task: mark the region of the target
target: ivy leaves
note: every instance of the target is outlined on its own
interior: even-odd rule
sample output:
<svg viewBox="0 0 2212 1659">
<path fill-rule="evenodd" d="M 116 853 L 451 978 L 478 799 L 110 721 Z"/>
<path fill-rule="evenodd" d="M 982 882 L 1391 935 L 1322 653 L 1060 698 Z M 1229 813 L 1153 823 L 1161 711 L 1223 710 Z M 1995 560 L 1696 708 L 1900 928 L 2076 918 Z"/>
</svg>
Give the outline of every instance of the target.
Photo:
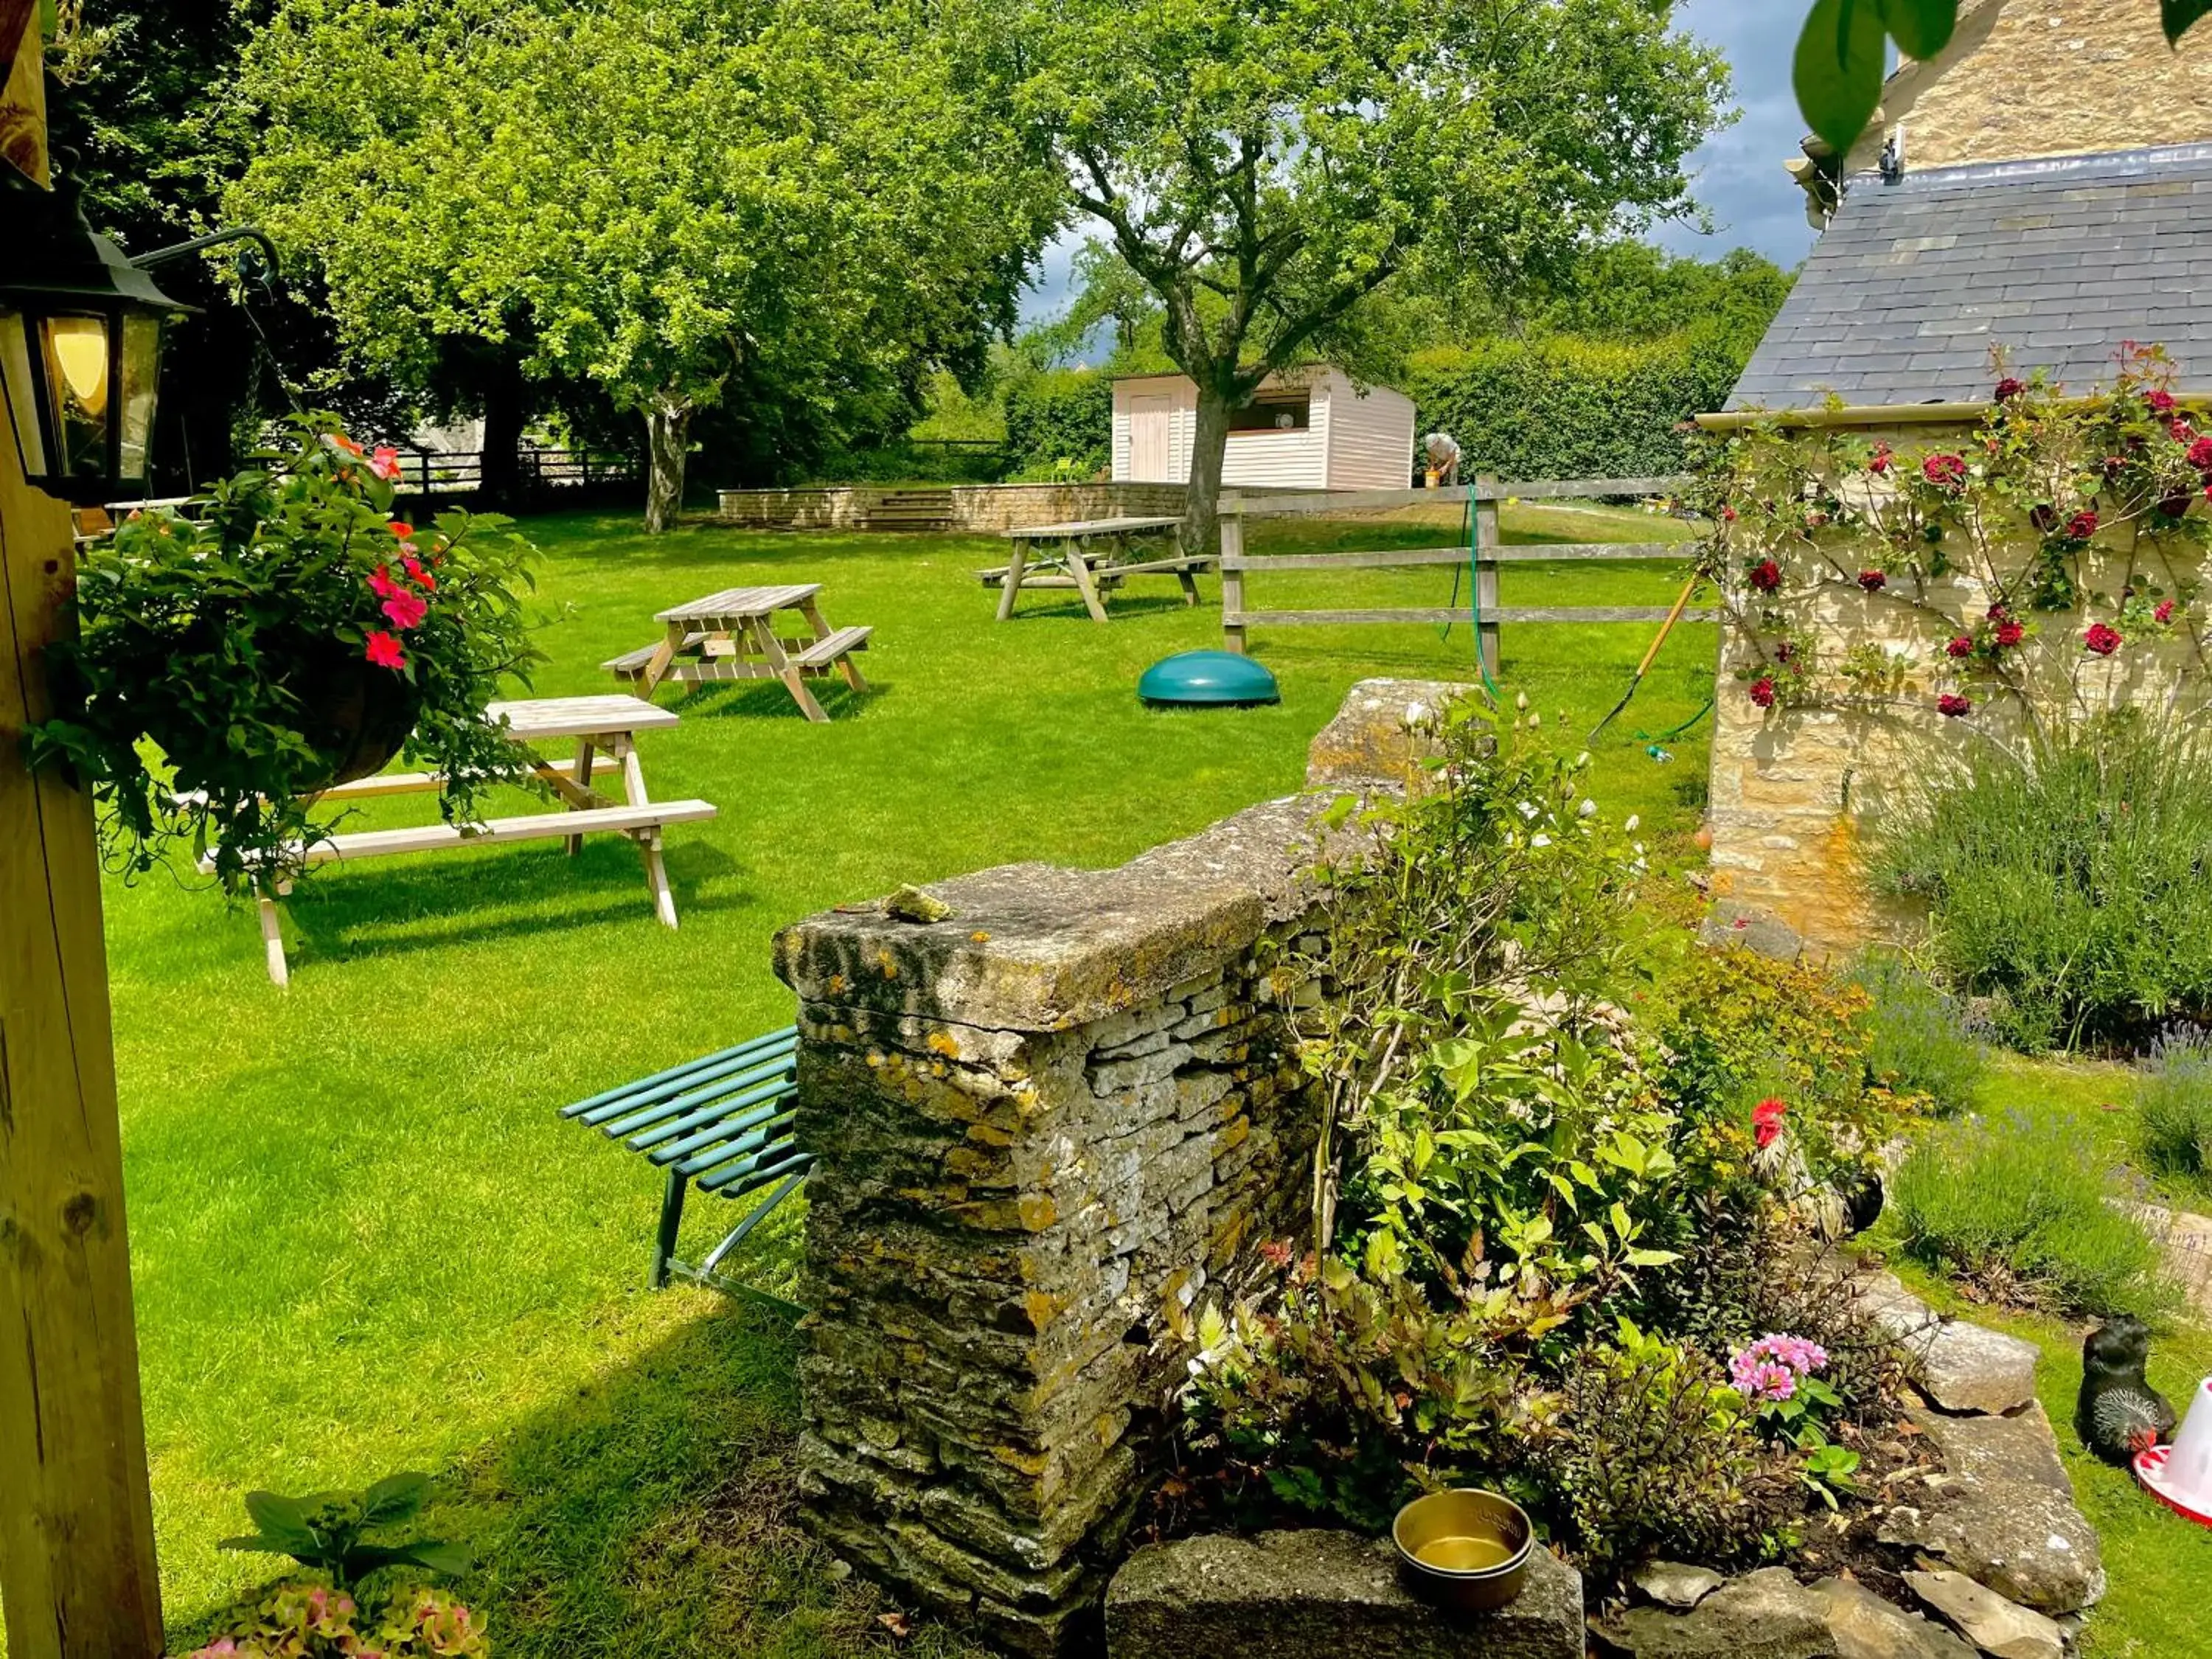
<svg viewBox="0 0 2212 1659">
<path fill-rule="evenodd" d="M 1959 0 L 1815 0 L 1796 51 L 1793 78 L 1802 111 L 1815 133 L 1841 154 L 1857 140 L 1879 105 L 1887 64 L 1887 42 L 1893 40 L 1903 55 L 1923 62 L 1942 52 L 1953 38 L 1958 20 Z M 2169 43 L 2177 43 L 2189 29 L 2212 12 L 2212 0 L 2160 0 L 2162 26 Z"/>
</svg>

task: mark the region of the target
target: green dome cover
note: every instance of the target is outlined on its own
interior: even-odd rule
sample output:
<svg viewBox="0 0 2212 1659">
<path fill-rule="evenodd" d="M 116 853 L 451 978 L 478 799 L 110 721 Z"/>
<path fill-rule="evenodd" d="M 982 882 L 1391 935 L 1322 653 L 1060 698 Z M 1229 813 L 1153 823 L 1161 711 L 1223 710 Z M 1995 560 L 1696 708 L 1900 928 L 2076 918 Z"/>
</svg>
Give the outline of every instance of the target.
<svg viewBox="0 0 2212 1659">
<path fill-rule="evenodd" d="M 1151 666 L 1141 677 L 1138 689 L 1140 698 L 1148 703 L 1192 706 L 1228 706 L 1279 702 L 1279 692 L 1275 677 L 1267 667 L 1244 656 L 1220 650 L 1200 650 L 1175 654 Z"/>
</svg>

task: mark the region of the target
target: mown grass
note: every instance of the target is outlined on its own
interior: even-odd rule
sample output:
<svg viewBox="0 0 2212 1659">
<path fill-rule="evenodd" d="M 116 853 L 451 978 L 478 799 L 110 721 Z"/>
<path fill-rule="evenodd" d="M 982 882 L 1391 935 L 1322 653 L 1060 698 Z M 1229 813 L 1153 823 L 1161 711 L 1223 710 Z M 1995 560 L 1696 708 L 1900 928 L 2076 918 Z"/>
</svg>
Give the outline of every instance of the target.
<svg viewBox="0 0 2212 1659">
<path fill-rule="evenodd" d="M 267 1559 L 218 1554 L 246 1489 L 350 1486 L 407 1466 L 446 1476 L 430 1523 L 476 1546 L 481 1565 L 460 1589 L 488 1607 L 503 1656 L 834 1655 L 890 1640 L 869 1595 L 836 1580 L 785 1519 L 797 1404 L 787 1333 L 704 1294 L 642 1287 L 659 1182 L 635 1161 L 555 1115 L 562 1103 L 787 1021 L 791 999 L 769 968 L 774 929 L 822 907 L 1013 860 L 1104 866 L 1299 784 L 1305 747 L 1354 680 L 1379 673 L 1469 678 L 1466 628 L 1281 629 L 1253 641 L 1283 685 L 1280 708 L 1195 714 L 1147 712 L 1133 696 L 1141 668 L 1167 653 L 1220 643 L 1217 582 L 1188 611 L 1167 583 L 1129 588 L 1099 629 L 1066 596 L 1038 596 L 1002 628 L 974 570 L 1003 556 L 994 538 L 747 534 L 699 526 L 650 540 L 610 516 L 541 518 L 544 696 L 607 690 L 598 662 L 653 636 L 655 610 L 732 583 L 818 580 L 831 621 L 875 624 L 868 697 L 825 691 L 834 724 L 809 726 L 778 687 L 719 686 L 677 700 L 684 724 L 641 744 L 653 793 L 716 801 L 721 817 L 670 836 L 682 931 L 654 923 L 631 848 L 599 840 L 572 861 L 553 842 L 344 866 L 320 872 L 286 907 L 293 988 L 268 985 L 251 916 L 167 877 L 110 890 L 108 923 L 143 1367 L 168 1620 L 180 1644 L 274 1570 Z M 1597 744 L 1609 811 L 1642 812 L 1655 840 L 1686 837 L 1703 796 L 1702 727 L 1657 764 L 1635 734 L 1689 719 L 1711 693 L 1713 630 L 1690 626 L 1670 646 L 1630 714 Z M 1552 626 L 1506 631 L 1505 676 L 1570 743 L 1619 696 L 1649 629 Z M 1661 566 L 1512 568 L 1508 602 L 1666 604 L 1680 577 Z M 1269 604 L 1445 604 L 1451 570 L 1282 578 Z M 1513 508 L 1516 539 L 1654 539 L 1644 515 Z M 1304 531 L 1302 543 L 1434 544 L 1439 526 L 1406 523 Z M 766 1227 L 750 1270 L 770 1284 L 790 1273 L 797 1206 Z M 732 1216 L 697 1203 L 684 1245 L 695 1253 Z M 426 818 L 421 799 L 378 805 L 364 823 Z M 903 1647 L 963 1651 L 957 1633 L 935 1630 Z"/>
</svg>

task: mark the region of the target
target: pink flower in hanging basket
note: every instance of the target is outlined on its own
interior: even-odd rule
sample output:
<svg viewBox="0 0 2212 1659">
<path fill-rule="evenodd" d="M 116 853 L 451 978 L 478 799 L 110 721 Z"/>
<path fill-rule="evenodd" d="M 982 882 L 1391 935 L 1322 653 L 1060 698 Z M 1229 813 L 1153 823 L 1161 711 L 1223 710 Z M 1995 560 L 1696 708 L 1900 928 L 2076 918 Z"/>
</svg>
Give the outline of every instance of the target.
<svg viewBox="0 0 2212 1659">
<path fill-rule="evenodd" d="M 437 586 L 436 580 L 417 558 L 412 556 L 403 557 L 403 566 L 410 578 L 428 591 L 434 591 Z"/>
<path fill-rule="evenodd" d="M 385 630 L 374 630 L 367 636 L 365 656 L 372 665 L 394 670 L 403 669 L 405 665 L 405 657 L 398 637 Z"/>
<path fill-rule="evenodd" d="M 402 586 L 392 577 L 388 565 L 380 564 L 368 579 L 368 585 L 379 599 L 390 599 L 405 592 Z"/>
<path fill-rule="evenodd" d="M 404 631 L 417 628 L 427 616 L 428 604 L 420 595 L 410 591 L 402 590 L 384 602 L 381 610 L 395 628 Z"/>
<path fill-rule="evenodd" d="M 2110 657 L 2124 641 L 2124 636 L 2109 624 L 2099 623 L 2091 625 L 2084 633 L 2083 644 L 2087 650 L 2100 656 Z"/>
<path fill-rule="evenodd" d="M 369 457 L 370 470 L 379 477 L 388 482 L 396 482 L 402 473 L 396 448 L 387 446 L 377 447 Z"/>
</svg>

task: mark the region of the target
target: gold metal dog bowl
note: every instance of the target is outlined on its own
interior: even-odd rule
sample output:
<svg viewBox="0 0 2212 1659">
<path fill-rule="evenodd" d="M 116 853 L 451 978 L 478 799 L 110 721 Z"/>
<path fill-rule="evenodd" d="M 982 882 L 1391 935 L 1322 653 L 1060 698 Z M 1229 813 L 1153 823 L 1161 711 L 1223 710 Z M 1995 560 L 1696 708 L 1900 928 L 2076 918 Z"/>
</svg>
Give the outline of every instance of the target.
<svg viewBox="0 0 2212 1659">
<path fill-rule="evenodd" d="M 1422 1497 L 1404 1506 L 1395 1520 L 1392 1534 L 1408 1583 L 1423 1598 L 1455 1611 L 1494 1610 L 1512 1601 L 1522 1589 L 1534 1540 L 1531 1522 L 1522 1508 L 1497 1492 L 1463 1488 Z"/>
</svg>

